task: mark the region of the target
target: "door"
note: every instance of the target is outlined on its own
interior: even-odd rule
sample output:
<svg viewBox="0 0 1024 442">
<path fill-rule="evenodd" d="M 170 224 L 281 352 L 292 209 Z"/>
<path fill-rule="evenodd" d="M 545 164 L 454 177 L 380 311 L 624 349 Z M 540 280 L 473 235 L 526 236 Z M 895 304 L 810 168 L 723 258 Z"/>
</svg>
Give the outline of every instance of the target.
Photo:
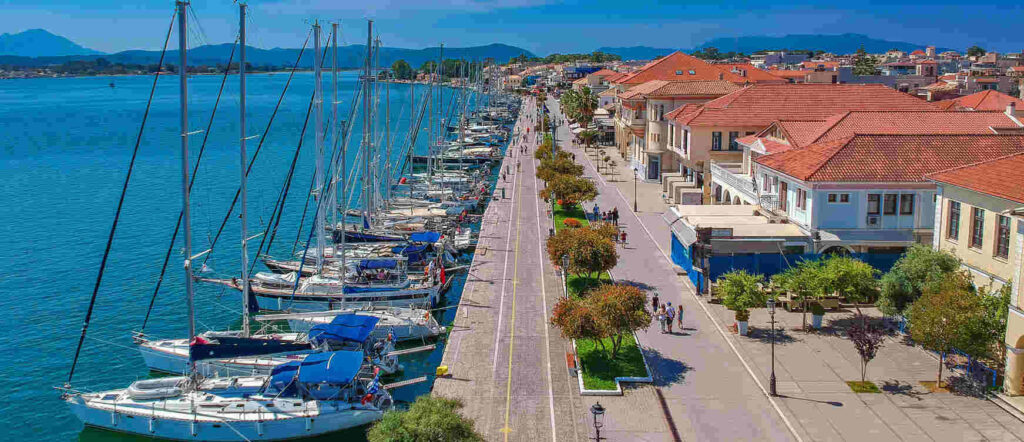
<svg viewBox="0 0 1024 442">
<path fill-rule="evenodd" d="M 658 180 L 660 172 L 660 155 L 648 155 L 647 180 Z"/>
<path fill-rule="evenodd" d="M 780 182 L 779 195 L 779 210 L 785 213 L 788 213 L 788 186 L 786 182 Z"/>
</svg>

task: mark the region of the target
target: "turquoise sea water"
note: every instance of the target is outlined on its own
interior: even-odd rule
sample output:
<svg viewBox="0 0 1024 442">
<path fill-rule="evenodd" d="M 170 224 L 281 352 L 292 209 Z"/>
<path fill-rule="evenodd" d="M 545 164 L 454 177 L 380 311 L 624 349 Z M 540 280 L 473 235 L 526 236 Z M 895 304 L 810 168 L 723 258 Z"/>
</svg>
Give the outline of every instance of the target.
<svg viewBox="0 0 1024 442">
<path fill-rule="evenodd" d="M 3 331 L 0 336 L 0 381 L 5 386 L 0 424 L 5 440 L 115 440 L 125 436 L 82 428 L 52 388 L 65 382 L 123 180 L 153 77 L 103 77 L 0 81 L 0 291 Z M 141 326 L 181 202 L 177 76 L 161 77 L 85 347 L 73 383 L 75 387 L 95 390 L 120 387 L 149 375 L 129 336 Z M 234 194 L 239 178 L 237 76 L 230 76 L 218 110 L 193 190 L 194 253 L 207 248 Z M 249 178 L 249 234 L 264 229 L 296 147 L 313 86 L 312 74 L 297 73 Z M 156 337 L 181 337 L 187 334 L 180 243 L 170 265 L 146 332 Z M 274 251 L 279 257 L 291 253 L 314 164 L 312 129 L 308 130 Z M 240 298 L 236 292 L 197 284 L 197 324 L 200 330 L 227 327 L 238 322 Z M 262 134 L 288 75 L 250 75 L 248 83 L 248 135 Z M 197 76 L 190 79 L 190 130 L 206 128 L 221 80 L 220 76 Z M 213 276 L 238 274 L 239 219 L 233 216 L 209 261 Z M 397 146 L 403 145 L 408 132 L 412 85 L 391 84 L 391 129 Z M 408 378 L 431 372 L 441 357 L 441 349 L 403 359 Z M 341 75 L 339 114 L 346 118 L 358 79 L 353 72 Z M 404 401 L 429 391 L 429 383 L 400 390 L 395 397 Z M 350 165 L 361 136 L 357 120 L 349 152 Z M 196 159 L 204 134 L 191 135 L 192 161 Z M 448 302 L 457 302 L 464 276 L 448 294 Z M 428 132 L 422 131 L 417 151 L 424 151 Z M 417 104 L 423 100 L 424 86 L 415 86 Z M 249 155 L 256 151 L 258 138 L 248 141 Z M 330 85 L 325 76 L 325 101 L 329 103 Z M 385 112 L 382 88 L 378 114 Z M 444 312 L 450 322 L 455 310 Z M 453 92 L 445 91 L 446 104 Z"/>
</svg>

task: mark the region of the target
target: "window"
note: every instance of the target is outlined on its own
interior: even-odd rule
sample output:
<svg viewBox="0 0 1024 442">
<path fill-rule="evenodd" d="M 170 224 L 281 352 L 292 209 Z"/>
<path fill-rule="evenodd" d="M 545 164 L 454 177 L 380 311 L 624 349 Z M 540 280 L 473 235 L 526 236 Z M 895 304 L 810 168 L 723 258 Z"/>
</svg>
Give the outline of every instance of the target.
<svg viewBox="0 0 1024 442">
<path fill-rule="evenodd" d="M 997 215 L 996 245 L 995 246 L 994 256 L 1005 259 L 1008 258 L 1010 231 L 1010 218 L 1002 215 Z"/>
<path fill-rule="evenodd" d="M 867 213 L 870 215 L 876 215 L 880 214 L 880 194 L 868 194 L 868 202 Z"/>
<path fill-rule="evenodd" d="M 896 214 L 897 200 L 897 194 L 885 194 L 884 199 L 883 214 L 888 215 L 892 215 Z"/>
<path fill-rule="evenodd" d="M 901 194 L 900 197 L 900 215 L 912 215 L 914 208 L 914 194 Z"/>
<path fill-rule="evenodd" d="M 739 136 L 739 131 L 729 131 L 729 150 L 735 151 L 740 149 L 736 141 Z"/>
<path fill-rule="evenodd" d="M 828 203 L 849 203 L 849 199 L 850 195 L 847 193 L 829 193 L 827 199 Z"/>
<path fill-rule="evenodd" d="M 762 190 L 766 192 L 770 190 L 769 178 L 767 174 L 763 174 L 763 177 Z"/>
<path fill-rule="evenodd" d="M 683 153 L 686 153 L 688 148 L 689 131 L 688 129 L 683 131 L 682 148 Z"/>
<path fill-rule="evenodd" d="M 806 209 L 806 191 L 797 187 L 796 192 L 796 198 L 795 205 L 797 209 L 802 211 Z"/>
<path fill-rule="evenodd" d="M 711 149 L 714 151 L 720 151 L 722 142 L 722 133 L 717 131 L 712 133 L 712 145 Z"/>
<path fill-rule="evenodd" d="M 976 207 L 972 208 L 971 221 L 971 236 L 969 245 L 973 248 L 982 248 L 984 229 L 984 210 Z"/>
<path fill-rule="evenodd" d="M 784 212 L 788 212 L 788 184 L 785 182 L 781 182 L 779 189 L 779 206 Z"/>
<path fill-rule="evenodd" d="M 840 194 L 840 202 L 843 203 L 849 203 L 850 199 L 850 195 L 846 193 L 842 193 L 844 194 Z"/>
<path fill-rule="evenodd" d="M 949 214 L 947 234 L 947 238 L 953 240 L 958 240 L 959 235 L 960 219 L 961 214 L 960 211 L 960 202 L 950 200 L 949 203 Z"/>
<path fill-rule="evenodd" d="M 836 203 L 838 200 L 838 195 L 833 193 L 829 193 L 827 197 L 829 203 Z"/>
</svg>

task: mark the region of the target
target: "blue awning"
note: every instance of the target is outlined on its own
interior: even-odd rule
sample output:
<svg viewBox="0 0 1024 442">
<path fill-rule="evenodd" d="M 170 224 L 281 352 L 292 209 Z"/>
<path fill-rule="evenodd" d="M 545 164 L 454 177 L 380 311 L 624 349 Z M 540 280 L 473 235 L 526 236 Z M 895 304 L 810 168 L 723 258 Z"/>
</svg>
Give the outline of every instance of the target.
<svg viewBox="0 0 1024 442">
<path fill-rule="evenodd" d="M 274 367 L 272 368 L 270 386 L 279 391 L 286 391 L 291 385 L 301 364 L 297 361 L 291 361 Z"/>
<path fill-rule="evenodd" d="M 375 316 L 351 314 L 337 315 L 329 324 L 318 324 L 312 327 L 308 333 L 308 338 L 315 346 L 327 341 L 349 341 L 359 343 L 363 343 L 369 336 L 379 321 L 379 318 Z"/>
<path fill-rule="evenodd" d="M 437 232 L 428 231 L 426 232 L 420 232 L 414 233 L 410 235 L 410 240 L 416 242 L 423 242 L 432 243 L 436 242 L 441 238 L 441 234 Z"/>
<path fill-rule="evenodd" d="M 393 269 L 397 267 L 397 260 L 393 259 L 367 259 L 359 262 L 359 267 L 361 270 L 384 269 Z"/>
<path fill-rule="evenodd" d="M 301 370 L 299 370 L 298 381 L 304 384 L 349 384 L 358 373 L 362 364 L 364 354 L 360 351 L 333 351 L 335 352 L 313 353 L 306 357 L 301 363 Z"/>
</svg>

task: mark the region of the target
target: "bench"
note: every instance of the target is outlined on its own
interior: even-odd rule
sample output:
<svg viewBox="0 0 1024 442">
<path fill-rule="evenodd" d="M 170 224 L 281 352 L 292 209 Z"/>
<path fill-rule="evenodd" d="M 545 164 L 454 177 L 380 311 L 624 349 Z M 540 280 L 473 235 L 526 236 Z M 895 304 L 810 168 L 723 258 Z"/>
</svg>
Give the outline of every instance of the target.
<svg viewBox="0 0 1024 442">
<path fill-rule="evenodd" d="M 577 367 L 575 355 L 571 352 L 566 352 L 566 359 L 567 367 L 571 376 L 577 376 L 578 371 L 578 367 Z"/>
</svg>

